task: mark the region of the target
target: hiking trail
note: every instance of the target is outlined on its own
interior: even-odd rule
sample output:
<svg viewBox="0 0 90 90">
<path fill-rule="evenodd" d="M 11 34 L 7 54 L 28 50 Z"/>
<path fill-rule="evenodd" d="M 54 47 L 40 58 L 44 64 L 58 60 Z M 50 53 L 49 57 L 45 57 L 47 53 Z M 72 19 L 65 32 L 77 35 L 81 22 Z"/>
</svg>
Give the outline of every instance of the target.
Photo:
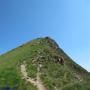
<svg viewBox="0 0 90 90">
<path fill-rule="evenodd" d="M 46 90 L 46 89 L 42 83 L 41 79 L 40 81 L 40 77 L 39 66 L 37 70 L 38 70 L 36 80 L 35 80 L 28 76 L 26 69 L 26 64 L 25 63 L 21 65 L 21 71 L 23 78 L 24 79 L 29 82 L 33 84 L 33 85 L 37 87 L 38 90 Z"/>
</svg>

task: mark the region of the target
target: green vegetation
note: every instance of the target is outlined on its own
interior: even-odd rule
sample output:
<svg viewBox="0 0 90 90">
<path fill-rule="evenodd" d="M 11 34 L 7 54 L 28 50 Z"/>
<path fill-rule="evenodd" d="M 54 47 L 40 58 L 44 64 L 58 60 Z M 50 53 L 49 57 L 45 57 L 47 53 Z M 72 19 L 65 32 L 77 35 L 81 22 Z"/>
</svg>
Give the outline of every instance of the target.
<svg viewBox="0 0 90 90">
<path fill-rule="evenodd" d="M 77 64 L 69 57 L 65 53 L 61 48 L 59 48 L 55 41 L 47 37 L 48 38 L 39 38 L 25 44 L 17 48 L 16 48 L 9 52 L 0 56 L 0 87 L 4 87 L 9 86 L 12 88 L 14 87 L 18 87 L 18 90 L 37 90 L 37 88 L 35 86 L 28 82 L 23 79 L 22 80 L 22 75 L 20 69 L 20 65 L 25 61 L 27 65 L 26 67 L 27 69 L 28 75 L 33 78 L 37 77 L 36 76 L 38 64 L 42 64 L 42 67 L 40 71 L 41 75 L 41 79 L 43 83 L 47 89 L 48 90 L 55 90 L 55 86 L 57 89 L 58 90 L 90 90 L 90 73 L 87 72 L 87 71 Z M 64 65 L 63 65 L 58 62 L 55 61 L 57 61 L 55 57 L 54 59 L 55 56 L 59 57 L 63 57 L 64 59 Z"/>
<path fill-rule="evenodd" d="M 37 66 L 32 64 L 28 64 L 27 68 L 28 76 L 33 77 L 31 78 L 35 78 L 37 73 Z"/>
</svg>

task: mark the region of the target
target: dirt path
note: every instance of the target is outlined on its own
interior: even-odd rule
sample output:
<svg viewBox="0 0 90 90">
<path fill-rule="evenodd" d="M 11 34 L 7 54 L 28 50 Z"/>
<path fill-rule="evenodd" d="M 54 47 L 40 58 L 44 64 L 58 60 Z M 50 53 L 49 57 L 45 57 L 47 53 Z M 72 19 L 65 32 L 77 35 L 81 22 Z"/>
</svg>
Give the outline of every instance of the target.
<svg viewBox="0 0 90 90">
<path fill-rule="evenodd" d="M 42 83 L 40 79 L 40 77 L 39 66 L 38 69 L 36 81 L 30 77 L 28 75 L 26 70 L 26 66 L 27 65 L 23 64 L 21 66 L 21 71 L 23 78 L 24 79 L 29 82 L 36 86 L 37 86 L 38 90 L 46 90 L 46 89 Z"/>
</svg>

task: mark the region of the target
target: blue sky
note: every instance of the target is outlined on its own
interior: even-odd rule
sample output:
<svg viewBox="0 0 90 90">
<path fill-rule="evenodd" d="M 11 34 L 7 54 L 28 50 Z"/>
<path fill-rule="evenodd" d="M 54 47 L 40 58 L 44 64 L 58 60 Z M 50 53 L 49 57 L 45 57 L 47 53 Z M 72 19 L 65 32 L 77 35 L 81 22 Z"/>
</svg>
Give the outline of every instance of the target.
<svg viewBox="0 0 90 90">
<path fill-rule="evenodd" d="M 90 14 L 90 0 L 0 0 L 0 54 L 2 54 L 22 44 L 35 38 L 40 37 L 49 36 L 56 40 L 60 47 L 63 48 L 66 53 L 79 64 L 85 68 L 89 71 L 90 71 L 90 60 L 89 62 L 90 56 Z"/>
</svg>

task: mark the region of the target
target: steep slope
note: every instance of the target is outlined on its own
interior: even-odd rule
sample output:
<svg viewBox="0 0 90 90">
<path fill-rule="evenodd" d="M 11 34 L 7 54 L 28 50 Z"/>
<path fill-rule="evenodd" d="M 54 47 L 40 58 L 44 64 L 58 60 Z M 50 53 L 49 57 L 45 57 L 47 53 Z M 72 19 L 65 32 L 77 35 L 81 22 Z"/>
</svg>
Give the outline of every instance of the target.
<svg viewBox="0 0 90 90">
<path fill-rule="evenodd" d="M 55 41 L 48 37 L 44 37 L 46 38 L 39 38 L 25 44 L 17 48 L 16 48 L 9 52 L 0 56 L 0 87 L 4 88 L 6 87 L 18 90 L 90 90 L 90 74 L 84 69 L 73 61 L 68 55 L 64 53 L 64 51 L 60 48 L 59 47 Z M 25 64 L 25 68 L 24 66 Z"/>
</svg>

